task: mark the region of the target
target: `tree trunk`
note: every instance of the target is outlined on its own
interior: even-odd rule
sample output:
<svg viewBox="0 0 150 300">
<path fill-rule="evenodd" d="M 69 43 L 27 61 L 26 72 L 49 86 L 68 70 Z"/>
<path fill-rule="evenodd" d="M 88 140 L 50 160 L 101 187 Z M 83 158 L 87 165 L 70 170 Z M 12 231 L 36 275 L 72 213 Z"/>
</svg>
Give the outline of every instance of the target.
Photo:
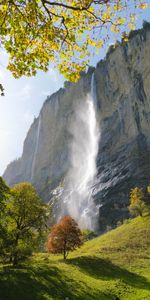
<svg viewBox="0 0 150 300">
<path fill-rule="evenodd" d="M 12 257 L 13 255 L 13 266 L 16 266 L 18 263 L 18 250 L 17 249 L 19 237 L 19 233 L 17 233 L 16 238 L 14 244 L 14 251 Z"/>
<path fill-rule="evenodd" d="M 64 251 L 63 252 L 64 260 L 66 260 L 66 242 L 64 242 Z"/>
<path fill-rule="evenodd" d="M 64 256 L 64 260 L 66 260 L 66 250 L 64 248 L 64 253 L 63 254 Z"/>
<path fill-rule="evenodd" d="M 16 266 L 18 263 L 18 254 L 17 251 L 14 255 L 13 264 L 13 266 Z"/>
</svg>

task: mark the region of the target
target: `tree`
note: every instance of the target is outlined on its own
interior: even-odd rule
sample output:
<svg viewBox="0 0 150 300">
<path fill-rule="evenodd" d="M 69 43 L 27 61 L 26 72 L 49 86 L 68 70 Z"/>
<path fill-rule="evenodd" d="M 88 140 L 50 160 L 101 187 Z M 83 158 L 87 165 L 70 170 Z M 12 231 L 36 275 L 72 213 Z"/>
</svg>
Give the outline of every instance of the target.
<svg viewBox="0 0 150 300">
<path fill-rule="evenodd" d="M 146 195 L 145 199 L 145 203 L 147 207 L 147 213 L 150 214 L 150 183 L 147 187 Z"/>
<path fill-rule="evenodd" d="M 69 252 L 75 250 L 76 248 L 81 246 L 83 242 L 82 241 L 82 234 L 77 224 L 74 219 L 73 219 L 69 216 L 64 216 L 60 221 L 59 223 L 53 226 L 50 234 L 48 240 L 48 252 L 55 254 L 56 253 L 62 253 L 65 261 Z"/>
<path fill-rule="evenodd" d="M 29 183 L 21 183 L 14 186 L 11 190 L 11 195 L 7 202 L 6 209 L 6 219 L 7 235 L 7 239 L 5 243 L 6 252 L 9 253 L 11 260 L 15 266 L 18 262 L 18 259 L 24 255 L 31 254 L 32 250 L 33 250 L 37 240 L 42 231 L 47 219 L 48 215 L 48 210 L 47 205 L 43 204 L 36 191 L 33 186 Z"/>
<path fill-rule="evenodd" d="M 0 177 L 0 255 L 2 255 L 3 251 L 3 242 L 6 237 L 6 228 L 4 220 L 5 219 L 6 207 L 6 201 L 9 196 L 10 192 L 10 190 L 8 186 L 6 184 L 2 177 Z"/>
<path fill-rule="evenodd" d="M 86 229 L 82 231 L 83 239 L 85 241 L 87 241 L 95 238 L 99 235 L 97 233 L 91 230 L 87 229 Z"/>
<path fill-rule="evenodd" d="M 0 39 L 1 47 L 4 47 L 9 54 L 9 61 L 8 68 L 16 78 L 23 75 L 30 76 L 35 75 L 38 68 L 47 72 L 49 63 L 50 62 L 54 63 L 58 68 L 60 72 L 66 76 L 69 80 L 74 81 L 78 80 L 80 72 L 85 69 L 89 62 L 89 57 L 92 51 L 92 47 L 96 48 L 100 48 L 109 37 L 108 31 L 105 30 L 103 34 L 101 32 L 102 28 L 118 33 L 120 32 L 126 38 L 125 30 L 133 29 L 135 25 L 135 14 L 131 13 L 131 8 L 146 8 L 147 4 L 141 0 L 133 0 L 129 1 L 123 0 L 60 0 L 55 1 L 47 0 L 0 0 Z"/>
<path fill-rule="evenodd" d="M 1 176 L 0 177 L 0 206 L 1 204 L 2 203 L 5 198 L 6 200 L 7 195 L 10 193 L 10 189 L 9 188 Z"/>
<path fill-rule="evenodd" d="M 135 187 L 137 188 L 132 189 L 130 193 L 130 202 L 129 209 L 130 213 L 134 216 L 143 216 L 144 213 L 147 212 L 147 207 L 144 201 L 144 194 L 141 188 Z"/>
</svg>

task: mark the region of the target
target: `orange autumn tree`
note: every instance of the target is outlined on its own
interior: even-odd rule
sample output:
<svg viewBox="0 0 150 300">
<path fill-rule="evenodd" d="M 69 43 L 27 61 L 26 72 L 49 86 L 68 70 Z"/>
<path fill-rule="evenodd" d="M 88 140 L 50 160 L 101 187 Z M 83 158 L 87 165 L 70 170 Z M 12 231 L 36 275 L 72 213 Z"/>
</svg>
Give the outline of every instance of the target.
<svg viewBox="0 0 150 300">
<path fill-rule="evenodd" d="M 83 242 L 82 239 L 82 234 L 77 224 L 74 219 L 73 219 L 69 216 L 64 216 L 60 221 L 59 223 L 53 226 L 50 234 L 48 240 L 48 245 L 47 245 L 49 254 L 50 253 L 57 254 L 63 254 L 64 260 L 67 258 L 69 251 L 72 251 L 81 246 Z"/>
</svg>

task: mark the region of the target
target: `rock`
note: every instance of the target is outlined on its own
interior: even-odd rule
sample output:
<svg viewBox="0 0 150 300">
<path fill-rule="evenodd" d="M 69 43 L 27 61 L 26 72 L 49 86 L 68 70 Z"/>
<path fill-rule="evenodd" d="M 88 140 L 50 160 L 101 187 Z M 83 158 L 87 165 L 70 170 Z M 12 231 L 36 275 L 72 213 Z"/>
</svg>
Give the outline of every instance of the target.
<svg viewBox="0 0 150 300">
<path fill-rule="evenodd" d="M 95 72 L 95 80 L 98 105 L 97 114 L 101 136 L 97 161 L 98 174 L 93 187 L 93 195 L 95 203 L 100 205 L 100 216 L 99 220 L 100 230 L 104 231 L 107 226 L 115 226 L 118 221 L 129 216 L 127 208 L 130 189 L 136 186 L 140 186 L 144 187 L 148 184 L 150 177 L 150 62 L 150 27 L 145 25 L 145 28 L 136 32 L 132 32 L 128 43 L 117 44 L 116 49 L 109 51 L 105 60 L 99 62 L 96 68 L 90 68 L 88 72 L 82 75 L 78 83 L 65 83 L 65 88 L 60 90 L 51 96 L 47 98 L 41 110 L 39 117 L 33 122 L 25 140 L 24 144 L 22 157 L 8 165 L 3 177 L 10 185 L 23 181 L 29 181 L 33 183 L 44 200 L 48 202 L 52 196 L 53 199 L 53 190 L 57 188 L 63 181 L 70 165 L 69 147 L 71 135 L 68 129 L 74 117 L 75 108 L 80 102 L 84 102 L 87 94 L 89 92 L 92 73 Z"/>
</svg>

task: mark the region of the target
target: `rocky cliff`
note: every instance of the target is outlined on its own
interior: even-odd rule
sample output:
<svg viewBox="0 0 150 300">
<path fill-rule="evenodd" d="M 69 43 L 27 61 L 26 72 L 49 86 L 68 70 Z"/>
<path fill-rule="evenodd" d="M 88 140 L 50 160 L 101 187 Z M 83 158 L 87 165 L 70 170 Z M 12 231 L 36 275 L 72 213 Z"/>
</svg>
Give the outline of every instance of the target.
<svg viewBox="0 0 150 300">
<path fill-rule="evenodd" d="M 9 164 L 3 176 L 10 185 L 23 181 L 31 181 L 36 187 L 45 201 L 48 201 L 52 196 L 52 190 L 61 185 L 69 168 L 70 164 L 69 146 L 72 137 L 69 130 L 77 106 L 84 102 L 88 92 L 89 92 L 92 73 L 94 72 L 95 84 L 98 105 L 97 112 L 98 119 L 101 136 L 99 143 L 99 149 L 97 159 L 97 167 L 98 173 L 94 183 L 93 194 L 94 200 L 96 204 L 101 204 L 99 221 L 101 230 L 104 230 L 107 225 L 115 225 L 117 221 L 128 216 L 127 206 L 130 189 L 135 186 L 146 186 L 150 179 L 150 28 L 147 24 L 143 29 L 130 33 L 129 43 L 119 43 L 115 49 L 111 48 L 108 53 L 105 60 L 99 62 L 96 68 L 90 68 L 87 74 L 82 74 L 81 78 L 77 84 L 70 83 L 66 83 L 64 88 L 47 98 L 41 110 L 39 117 L 35 119 L 26 137 L 24 144 L 22 157 L 18 160 Z"/>
</svg>

